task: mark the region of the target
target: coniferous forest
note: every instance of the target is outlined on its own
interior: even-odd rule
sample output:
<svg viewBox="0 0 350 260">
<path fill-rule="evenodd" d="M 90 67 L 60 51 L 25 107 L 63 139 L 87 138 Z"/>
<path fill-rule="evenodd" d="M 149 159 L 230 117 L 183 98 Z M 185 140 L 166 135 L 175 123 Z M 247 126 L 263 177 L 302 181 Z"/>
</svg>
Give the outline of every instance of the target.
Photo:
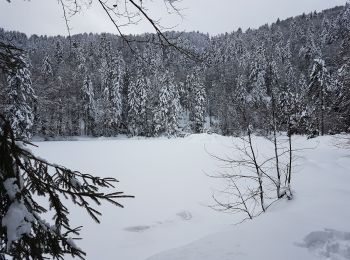
<svg viewBox="0 0 350 260">
<path fill-rule="evenodd" d="M 199 32 L 164 31 L 164 26 L 152 16 L 159 6 L 149 9 L 144 0 L 61 0 L 52 2 L 55 11 L 60 6 L 68 36 L 26 35 L 23 24 L 17 27 L 22 8 L 27 12 L 26 5 L 7 0 L 9 13 L 0 18 L 9 22 L 8 28 L 23 28 L 24 32 L 0 30 L 0 259 L 74 259 L 170 260 L 267 259 L 339 259 L 350 260 L 349 208 L 347 203 L 350 192 L 350 3 L 320 12 L 306 13 L 257 28 L 212 35 Z M 109 19 L 118 33 L 87 33 L 70 35 L 70 18 L 86 9 L 91 8 L 94 14 L 104 11 L 98 20 L 103 25 L 103 18 Z M 243 5 L 250 7 L 254 1 L 245 1 L 242 6 L 235 1 L 203 1 L 221 12 L 229 6 L 243 12 Z M 155 32 L 138 35 L 125 35 L 119 26 L 143 25 L 145 21 Z M 183 18 L 176 0 L 160 0 L 167 12 Z M 304 8 L 308 5 L 320 9 L 320 0 L 315 0 L 313 4 L 291 1 L 290 6 Z M 206 29 L 211 22 L 232 21 L 210 13 L 212 20 L 202 22 Z M 41 13 L 50 6 L 41 3 L 30 7 Z M 269 17 L 273 15 L 270 4 L 261 1 Z M 59 29 L 44 19 L 52 35 Z M 90 21 L 88 30 L 94 30 L 93 19 L 86 18 Z M 125 206 L 125 210 L 114 211 Z"/>
<path fill-rule="evenodd" d="M 8 74 L 0 74 L 0 111 L 9 117 L 16 135 L 27 138 L 34 136 L 48 137 L 84 135 L 95 136 L 114 136 L 122 133 L 131 136 L 182 136 L 188 133 L 215 132 L 225 135 L 239 135 L 249 127 L 257 133 L 264 134 L 274 130 L 313 136 L 350 131 L 350 4 L 317 13 L 310 13 L 253 29 L 211 36 L 197 32 L 166 32 L 167 38 L 176 40 L 176 45 L 195 55 L 197 59 L 190 59 L 173 48 L 158 48 L 156 35 L 148 34 L 128 37 L 133 40 L 130 48 L 121 37 L 110 34 L 81 34 L 70 37 L 57 36 L 53 37 L 33 35 L 29 37 L 20 32 L 0 30 L 0 39 L 26 51 L 19 58 L 26 66 Z"/>
</svg>

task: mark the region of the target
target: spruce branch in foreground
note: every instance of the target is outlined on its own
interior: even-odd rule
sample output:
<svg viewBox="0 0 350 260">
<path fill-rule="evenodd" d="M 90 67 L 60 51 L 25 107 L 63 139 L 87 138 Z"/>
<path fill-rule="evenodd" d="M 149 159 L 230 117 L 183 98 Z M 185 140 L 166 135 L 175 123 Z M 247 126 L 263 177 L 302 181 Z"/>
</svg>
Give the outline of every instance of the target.
<svg viewBox="0 0 350 260">
<path fill-rule="evenodd" d="M 69 219 L 69 210 L 63 203 L 62 198 L 70 199 L 75 205 L 84 208 L 91 217 L 99 224 L 101 213 L 92 205 L 92 201 L 98 205 L 106 201 L 118 207 L 124 207 L 119 203 L 119 199 L 132 197 L 117 191 L 105 193 L 106 189 L 113 189 L 117 180 L 113 178 L 101 178 L 71 170 L 55 164 L 50 163 L 32 154 L 25 146 L 31 143 L 15 140 L 11 126 L 4 116 L 0 115 L 0 222 L 0 256 L 10 256 L 14 259 L 57 259 L 63 259 L 66 254 L 83 259 L 86 253 L 76 245 L 72 236 L 78 236 L 82 227 L 71 227 Z M 45 197 L 49 203 L 49 210 L 53 215 L 54 224 L 49 224 L 41 215 L 49 211 L 36 201 L 38 197 Z"/>
</svg>

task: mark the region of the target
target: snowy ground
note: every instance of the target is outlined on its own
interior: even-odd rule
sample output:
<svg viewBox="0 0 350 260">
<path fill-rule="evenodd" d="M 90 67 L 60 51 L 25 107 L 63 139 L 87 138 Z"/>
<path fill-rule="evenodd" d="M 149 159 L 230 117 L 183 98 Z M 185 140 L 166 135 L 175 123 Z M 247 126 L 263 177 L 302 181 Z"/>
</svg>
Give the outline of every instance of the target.
<svg viewBox="0 0 350 260">
<path fill-rule="evenodd" d="M 71 208 L 72 224 L 85 226 L 82 233 L 83 240 L 77 242 L 87 253 L 87 259 L 119 260 L 176 260 L 215 260 L 236 259 L 247 260 L 266 259 L 273 260 L 318 259 L 345 260 L 350 259 L 350 228 L 350 150 L 335 148 L 333 137 L 325 137 L 307 141 L 302 137 L 295 138 L 297 147 L 304 148 L 317 147 L 299 152 L 298 166 L 293 185 L 295 194 L 294 201 L 280 201 L 269 208 L 268 212 L 253 220 L 239 225 L 232 225 L 240 220 L 242 216 L 233 216 L 217 212 L 210 209 L 212 190 L 219 189 L 221 184 L 215 179 L 207 177 L 205 173 L 212 173 L 218 169 L 219 163 L 204 150 L 220 155 L 232 154 L 231 145 L 237 140 L 227 137 L 203 134 L 194 135 L 181 139 L 98 139 L 75 141 L 47 142 L 38 142 L 39 148 L 33 149 L 37 154 L 49 160 L 83 172 L 87 172 L 102 176 L 113 176 L 120 180 L 119 188 L 128 194 L 135 195 L 135 199 L 124 199 L 125 209 L 114 208 L 108 205 L 102 207 L 102 224 L 97 225 L 80 209 Z M 261 154 L 271 144 L 259 137 L 258 141 Z"/>
</svg>

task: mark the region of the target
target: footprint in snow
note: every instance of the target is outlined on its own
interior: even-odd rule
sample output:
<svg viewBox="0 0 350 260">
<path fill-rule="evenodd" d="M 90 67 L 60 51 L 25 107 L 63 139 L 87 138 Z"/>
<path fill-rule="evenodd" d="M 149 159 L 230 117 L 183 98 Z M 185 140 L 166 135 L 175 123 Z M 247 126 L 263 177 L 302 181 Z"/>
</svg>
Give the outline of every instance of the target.
<svg viewBox="0 0 350 260">
<path fill-rule="evenodd" d="M 132 226 L 124 228 L 125 231 L 132 232 L 140 233 L 148 230 L 152 228 L 156 227 L 156 225 L 172 224 L 175 222 L 172 220 L 167 220 L 165 221 L 160 221 L 154 222 L 157 224 L 155 225 L 149 226 L 151 225 L 142 225 Z M 176 214 L 180 219 L 184 221 L 188 221 L 192 219 L 192 214 L 188 211 L 181 211 Z"/>
<path fill-rule="evenodd" d="M 330 229 L 326 229 L 323 231 L 315 231 L 308 234 L 304 239 L 302 243 L 298 243 L 297 245 L 306 248 L 313 253 L 321 258 L 329 260 L 350 260 L 350 232 L 346 232 L 338 231 Z"/>
<path fill-rule="evenodd" d="M 125 228 L 124 230 L 131 232 L 136 232 L 138 233 L 143 232 L 151 228 L 151 226 L 141 225 L 137 226 L 133 226 Z"/>
<path fill-rule="evenodd" d="M 187 221 L 192 219 L 192 214 L 188 211 L 183 211 L 181 212 L 177 212 L 179 213 L 175 214 L 183 220 Z"/>
</svg>

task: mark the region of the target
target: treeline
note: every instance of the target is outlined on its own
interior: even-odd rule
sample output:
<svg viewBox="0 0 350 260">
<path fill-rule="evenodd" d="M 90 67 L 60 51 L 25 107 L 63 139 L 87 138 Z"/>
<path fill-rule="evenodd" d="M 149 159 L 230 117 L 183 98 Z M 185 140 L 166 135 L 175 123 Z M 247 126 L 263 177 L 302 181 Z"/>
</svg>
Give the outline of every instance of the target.
<svg viewBox="0 0 350 260">
<path fill-rule="evenodd" d="M 109 136 L 121 134 L 152 136 L 165 135 L 172 136 L 181 134 L 208 131 L 229 135 L 245 132 L 248 128 L 266 133 L 273 131 L 290 131 L 301 134 L 316 135 L 348 131 L 350 126 L 350 6 L 346 5 L 317 13 L 305 14 L 269 25 L 265 25 L 256 30 L 238 31 L 213 37 L 199 33 L 166 32 L 169 39 L 176 39 L 177 45 L 199 56 L 200 62 L 191 59 L 171 48 L 160 48 L 153 34 L 130 36 L 132 49 L 119 37 L 109 34 L 81 34 L 68 38 L 64 37 L 28 36 L 21 33 L 0 30 L 0 40 L 9 42 L 27 51 L 20 56 L 25 66 L 0 76 L 0 110 L 8 115 L 19 135 L 62 136 L 80 135 Z"/>
</svg>

